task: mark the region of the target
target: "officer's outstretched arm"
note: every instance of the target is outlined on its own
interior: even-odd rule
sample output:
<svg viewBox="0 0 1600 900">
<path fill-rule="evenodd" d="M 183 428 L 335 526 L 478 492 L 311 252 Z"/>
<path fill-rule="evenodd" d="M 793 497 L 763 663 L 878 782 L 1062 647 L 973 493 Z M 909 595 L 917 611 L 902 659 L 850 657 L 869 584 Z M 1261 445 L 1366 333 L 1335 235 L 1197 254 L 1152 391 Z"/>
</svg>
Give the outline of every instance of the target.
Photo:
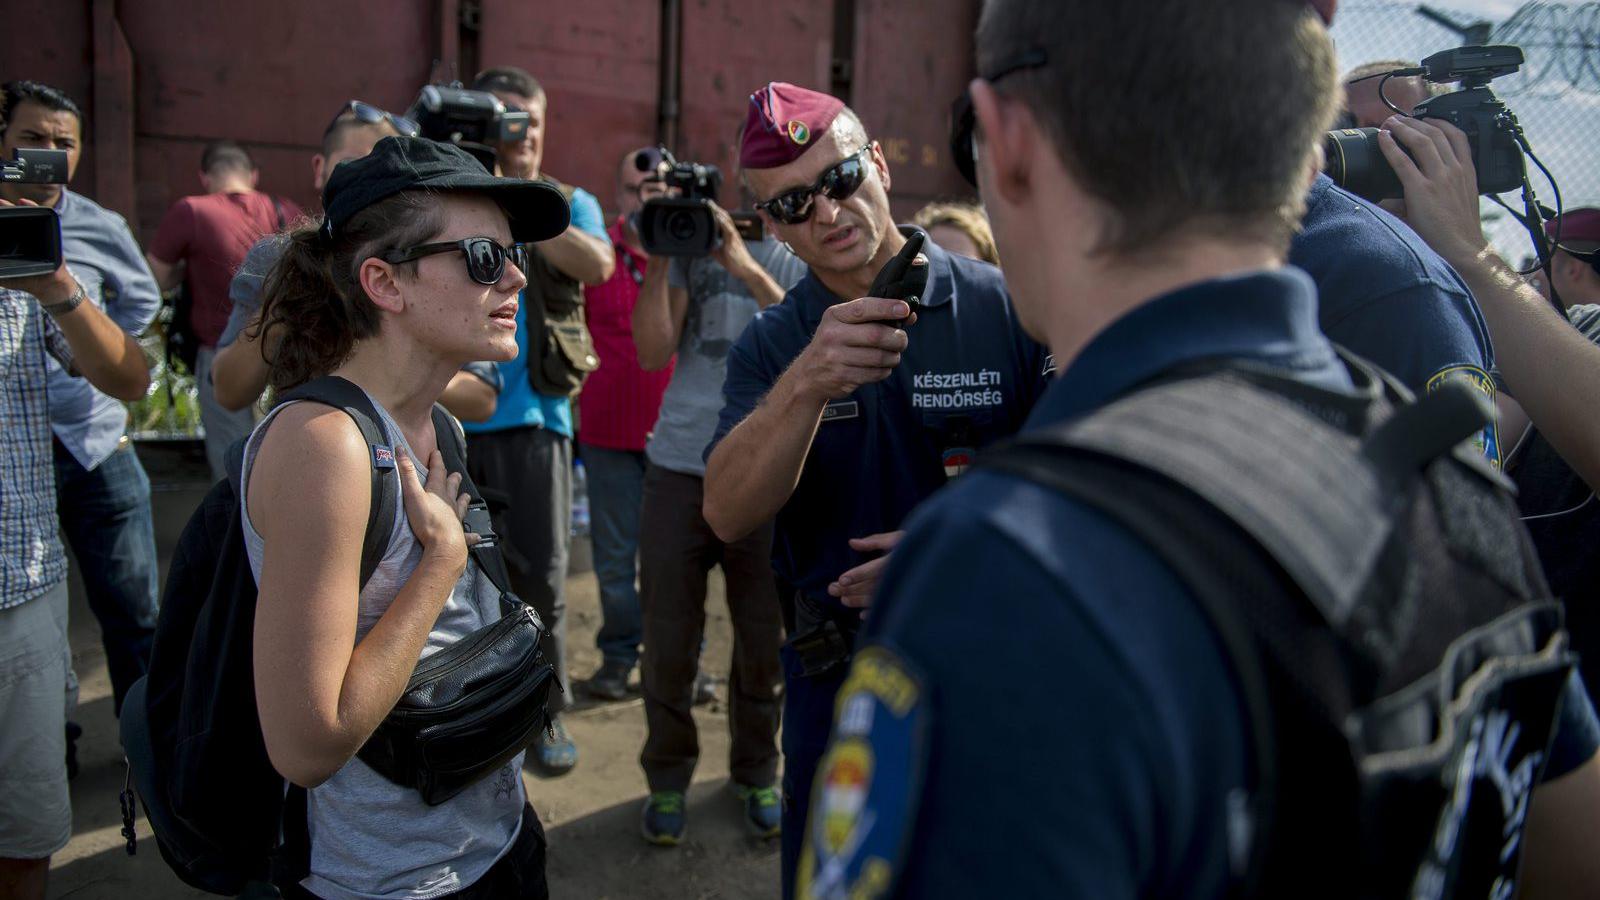
<svg viewBox="0 0 1600 900">
<path fill-rule="evenodd" d="M 1526 900 L 1560 900 L 1595 897 L 1600 888 L 1600 753 L 1571 773 L 1540 785 L 1534 792 L 1526 827 L 1521 891 L 1518 896 Z"/>
<path fill-rule="evenodd" d="M 800 353 L 752 413 L 726 435 L 707 460 L 703 514 L 721 541 L 732 542 L 744 537 L 775 516 L 795 490 L 827 402 L 848 396 L 861 386 L 890 376 L 908 342 L 905 330 L 892 325 L 910 315 L 910 307 L 904 301 L 870 297 L 835 305 L 826 311 L 810 344 Z"/>
</svg>

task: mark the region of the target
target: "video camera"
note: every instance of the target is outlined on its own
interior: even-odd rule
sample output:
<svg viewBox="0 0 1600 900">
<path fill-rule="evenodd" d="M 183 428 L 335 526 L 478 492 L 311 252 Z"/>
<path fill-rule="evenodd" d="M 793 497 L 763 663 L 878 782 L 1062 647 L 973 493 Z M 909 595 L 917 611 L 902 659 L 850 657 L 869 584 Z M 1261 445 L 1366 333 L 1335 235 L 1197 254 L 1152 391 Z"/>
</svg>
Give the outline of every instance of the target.
<svg viewBox="0 0 1600 900">
<path fill-rule="evenodd" d="M 54 209 L 34 206 L 0 206 L 0 278 L 25 277 L 52 273 L 63 263 L 59 219 Z M 0 160 L 0 183 L 65 184 L 68 180 L 68 154 L 66 150 L 26 149 L 18 148 L 12 161 Z"/>
<path fill-rule="evenodd" d="M 497 157 L 495 145 L 521 142 L 530 126 L 531 118 L 527 111 L 509 109 L 490 92 L 466 90 L 459 81 L 446 85 L 426 85 L 405 115 L 418 123 L 423 137 L 440 142 L 453 143 L 472 154 L 492 173 Z"/>
<path fill-rule="evenodd" d="M 1523 158 L 1524 141 L 1517 119 L 1488 86 L 1492 79 L 1518 71 L 1525 60 L 1522 50 L 1514 45 L 1465 46 L 1433 54 L 1414 69 L 1401 69 L 1378 76 L 1384 79 L 1417 75 L 1433 83 L 1461 82 L 1461 90 L 1434 96 L 1417 105 L 1410 115 L 1416 118 L 1433 118 L 1446 120 L 1462 130 L 1469 139 L 1481 194 L 1496 194 L 1522 187 L 1526 176 Z M 1371 201 L 1402 198 L 1402 185 L 1379 148 L 1377 128 L 1343 128 L 1326 134 L 1324 170 L 1339 186 Z"/>
<path fill-rule="evenodd" d="M 693 257 L 706 255 L 718 246 L 720 234 L 711 206 L 721 188 L 722 176 L 718 166 L 678 161 L 662 146 L 654 153 L 642 151 L 635 156 L 635 167 L 642 172 L 654 172 L 669 189 L 677 189 L 678 196 L 659 197 L 646 201 L 640 214 L 638 229 L 644 249 L 651 255 Z"/>
</svg>

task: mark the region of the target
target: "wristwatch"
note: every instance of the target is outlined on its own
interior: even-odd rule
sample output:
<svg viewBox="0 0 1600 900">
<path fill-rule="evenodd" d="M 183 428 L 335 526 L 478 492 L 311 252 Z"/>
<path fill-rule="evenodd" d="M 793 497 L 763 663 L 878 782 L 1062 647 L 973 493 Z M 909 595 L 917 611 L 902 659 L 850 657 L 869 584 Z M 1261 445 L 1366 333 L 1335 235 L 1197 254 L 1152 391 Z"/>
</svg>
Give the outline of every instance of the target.
<svg viewBox="0 0 1600 900">
<path fill-rule="evenodd" d="M 78 307 L 87 297 L 85 289 L 82 285 L 78 284 L 75 291 L 67 299 L 57 303 L 51 304 L 40 303 L 40 307 L 47 313 L 54 317 L 70 312 Z"/>
</svg>

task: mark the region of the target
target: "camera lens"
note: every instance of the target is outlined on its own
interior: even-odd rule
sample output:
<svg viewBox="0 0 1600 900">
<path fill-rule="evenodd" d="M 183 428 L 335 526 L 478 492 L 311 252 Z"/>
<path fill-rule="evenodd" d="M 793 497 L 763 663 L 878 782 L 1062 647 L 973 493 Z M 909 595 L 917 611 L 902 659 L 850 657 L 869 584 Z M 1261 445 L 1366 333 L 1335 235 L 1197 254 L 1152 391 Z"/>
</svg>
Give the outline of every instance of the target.
<svg viewBox="0 0 1600 900">
<path fill-rule="evenodd" d="M 1335 183 L 1352 193 L 1372 201 L 1402 197 L 1403 192 L 1399 181 L 1377 143 L 1378 128 L 1352 128 L 1328 132 L 1324 144 L 1325 155 L 1324 170 Z"/>
<path fill-rule="evenodd" d="M 689 242 L 694 238 L 699 230 L 693 214 L 687 211 L 679 211 L 671 215 L 666 224 L 667 233 L 676 241 Z"/>
</svg>

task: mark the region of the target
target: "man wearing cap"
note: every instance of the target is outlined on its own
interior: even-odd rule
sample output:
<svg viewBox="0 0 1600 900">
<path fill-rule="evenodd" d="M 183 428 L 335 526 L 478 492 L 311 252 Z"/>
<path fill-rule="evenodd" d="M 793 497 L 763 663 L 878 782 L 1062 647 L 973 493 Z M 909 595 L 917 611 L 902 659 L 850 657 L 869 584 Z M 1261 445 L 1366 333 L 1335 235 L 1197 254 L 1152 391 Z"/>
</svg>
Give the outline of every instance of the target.
<svg viewBox="0 0 1600 900">
<path fill-rule="evenodd" d="M 915 512 L 886 572 L 838 703 L 833 742 L 818 771 L 796 890 L 801 897 L 1343 897 L 1377 895 L 1367 883 L 1349 884 L 1357 861 L 1340 849 L 1289 872 L 1292 882 L 1252 891 L 1245 881 L 1259 836 L 1348 846 L 1360 836 L 1340 827 L 1339 803 L 1289 809 L 1257 833 L 1252 773 L 1281 757 L 1255 757 L 1238 671 L 1211 620 L 1159 548 L 1110 512 L 1118 502 L 1159 525 L 1165 509 L 1126 480 L 1102 486 L 1096 503 L 992 466 L 963 477 Z M 1335 110 L 1335 55 L 1324 25 L 1333 0 L 1319 2 L 1322 19 L 1295 0 L 1240 0 L 1198 8 L 1189 0 L 1129 0 L 1111 4 L 989 0 L 980 17 L 970 94 L 973 129 L 963 137 L 1023 324 L 1048 343 L 1061 370 L 1024 426 L 1024 439 L 1111 422 L 1124 443 L 1170 446 L 1170 430 L 1150 422 L 1159 409 L 1118 421 L 1104 413 L 1147 390 L 1191 383 L 1222 367 L 1277 372 L 1286 395 L 1356 396 L 1353 378 L 1317 325 L 1314 284 L 1284 262 L 1314 149 Z M 1253 104 L 1215 104 L 1215 92 L 1233 85 L 1254 85 Z M 1097 472 L 1064 449 L 1051 460 L 1057 474 Z M 1595 753 L 1592 730 L 1560 764 L 1569 772 Z M 1335 724 L 1323 732 L 1331 755 L 1350 750 Z M 1576 687 L 1572 711 L 1593 727 L 1593 711 Z M 1446 887 L 1423 880 L 1415 895 L 1448 898 Z M 1533 868 L 1536 825 L 1530 818 L 1527 863 Z M 1441 826 L 1439 843 L 1447 854 L 1455 836 Z M 1249 54 L 1218 54 L 1218 46 L 1251 47 Z M 1539 796 L 1530 815 L 1546 825 Z M 1506 830 L 1513 851 L 1522 832 Z"/>
<path fill-rule="evenodd" d="M 836 98 L 789 84 L 774 83 L 752 94 L 739 154 L 744 177 L 768 225 L 811 269 L 780 304 L 760 313 L 730 351 L 724 387 L 725 405 L 707 457 L 703 514 L 721 541 L 736 542 L 776 515 L 773 558 L 777 574 L 793 593 L 790 639 L 784 647 L 784 885 L 790 890 L 813 772 L 826 738 L 828 718 L 877 576 L 909 510 L 963 470 L 976 449 L 1015 432 L 1046 384 L 1046 352 L 1020 330 L 998 269 L 924 245 L 930 277 L 915 314 L 905 300 L 868 297 L 875 275 L 900 251 L 912 229 L 898 229 L 889 210 L 889 164 L 854 112 Z"/>
</svg>

